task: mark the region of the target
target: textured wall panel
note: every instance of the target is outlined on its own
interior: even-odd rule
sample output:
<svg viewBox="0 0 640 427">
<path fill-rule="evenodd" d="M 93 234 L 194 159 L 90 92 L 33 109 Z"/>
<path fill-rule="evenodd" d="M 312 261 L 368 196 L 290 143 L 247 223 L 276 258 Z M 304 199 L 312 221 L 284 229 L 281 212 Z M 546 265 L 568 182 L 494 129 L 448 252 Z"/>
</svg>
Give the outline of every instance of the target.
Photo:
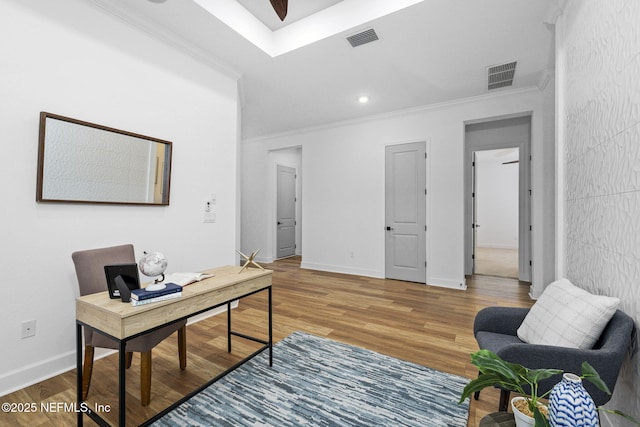
<svg viewBox="0 0 640 427">
<path fill-rule="evenodd" d="M 564 99 L 565 139 L 565 260 L 566 276 L 575 283 L 593 293 L 620 297 L 622 310 L 629 314 L 640 324 L 640 161 L 640 0 L 575 0 L 568 3 L 562 19 L 563 37 L 560 41 L 565 53 L 565 75 L 562 83 Z M 640 417 L 640 362 L 637 354 L 627 358 L 609 407 Z M 605 416 L 602 424 L 625 425 L 620 418 Z"/>
</svg>

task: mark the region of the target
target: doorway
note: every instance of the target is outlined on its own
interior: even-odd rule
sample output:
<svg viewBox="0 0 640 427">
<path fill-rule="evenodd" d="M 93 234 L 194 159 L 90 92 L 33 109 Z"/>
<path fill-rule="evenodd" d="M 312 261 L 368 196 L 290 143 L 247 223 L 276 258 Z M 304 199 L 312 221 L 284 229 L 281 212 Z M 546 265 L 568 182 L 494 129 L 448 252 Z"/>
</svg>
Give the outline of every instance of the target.
<svg viewBox="0 0 640 427">
<path fill-rule="evenodd" d="M 465 192 L 464 197 L 464 232 L 465 252 L 464 267 L 465 275 L 472 275 L 475 271 L 477 230 L 482 230 L 482 223 L 477 220 L 474 210 L 477 206 L 474 200 L 474 167 L 475 157 L 478 152 L 489 150 L 499 150 L 518 149 L 518 163 L 510 163 L 502 167 L 517 167 L 518 183 L 518 236 L 517 241 L 518 249 L 517 253 L 518 261 L 518 280 L 531 283 L 531 188 L 530 167 L 531 115 L 524 116 L 479 122 L 465 125 L 464 167 Z M 476 223 L 481 225 L 476 229 Z"/>
<path fill-rule="evenodd" d="M 269 196 L 270 204 L 267 217 L 269 244 L 269 251 L 265 255 L 268 263 L 276 259 L 302 255 L 302 225 L 303 221 L 302 198 L 303 176 L 302 155 L 302 147 L 297 146 L 277 149 L 269 151 L 268 169 L 269 183 Z"/>
<path fill-rule="evenodd" d="M 412 143 L 387 146 L 385 152 L 385 276 L 390 279 L 426 283 L 426 142 Z"/>
<path fill-rule="evenodd" d="M 296 218 L 295 214 L 296 190 L 296 170 L 291 167 L 281 165 L 277 165 L 277 181 L 276 185 L 277 191 L 276 214 L 277 218 L 277 231 L 276 235 L 277 245 L 276 258 L 282 258 L 289 257 L 295 255 L 296 244 L 295 233 Z"/>
<path fill-rule="evenodd" d="M 518 172 L 519 156 L 519 147 L 513 147 L 504 149 L 475 151 L 472 167 L 474 168 L 472 197 L 474 217 L 474 228 L 473 239 L 474 251 L 473 274 L 485 275 L 518 279 L 519 275 L 518 250 L 519 233 L 518 229 L 519 207 L 518 199 L 519 189 L 519 176 Z"/>
</svg>

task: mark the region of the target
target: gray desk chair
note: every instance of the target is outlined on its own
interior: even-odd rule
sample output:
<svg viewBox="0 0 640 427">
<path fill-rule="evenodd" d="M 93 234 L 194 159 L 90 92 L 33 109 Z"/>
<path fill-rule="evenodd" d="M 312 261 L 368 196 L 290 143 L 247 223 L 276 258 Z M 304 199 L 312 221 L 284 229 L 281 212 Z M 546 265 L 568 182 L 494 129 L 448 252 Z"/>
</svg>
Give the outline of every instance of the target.
<svg viewBox="0 0 640 427">
<path fill-rule="evenodd" d="M 545 368 L 561 369 L 566 372 L 580 374 L 582 361 L 586 361 L 595 368 L 612 393 L 622 364 L 635 336 L 635 325 L 633 319 L 620 310 L 616 311 L 592 349 L 586 350 L 545 345 L 526 344 L 517 337 L 517 330 L 530 310 L 525 308 L 501 307 L 488 307 L 477 313 L 474 323 L 474 335 L 481 349 L 487 349 L 495 353 L 507 362 L 517 363 L 532 369 Z M 588 381 L 583 381 L 584 385 L 597 406 L 605 404 L 612 397 L 601 391 Z M 562 376 L 558 375 L 540 382 L 539 394 L 545 393 L 561 380 Z M 509 403 L 509 390 L 501 390 L 499 410 L 506 411 Z M 476 393 L 474 397 L 478 399 L 480 393 Z"/>
<path fill-rule="evenodd" d="M 78 280 L 81 296 L 107 291 L 107 284 L 104 269 L 104 265 L 126 263 L 135 263 L 134 246 L 129 244 L 118 246 L 74 252 L 72 256 Z M 179 362 L 181 371 L 186 368 L 186 320 L 185 320 L 135 338 L 126 343 L 126 367 L 130 368 L 132 359 L 132 352 L 141 352 L 140 380 L 141 386 L 141 406 L 147 406 L 150 400 L 151 380 L 151 350 L 162 341 L 177 330 L 178 332 Z M 118 349 L 120 343 L 85 327 L 84 331 L 85 341 L 85 353 L 83 369 L 82 399 L 86 400 L 88 394 L 92 372 L 95 347 Z"/>
</svg>

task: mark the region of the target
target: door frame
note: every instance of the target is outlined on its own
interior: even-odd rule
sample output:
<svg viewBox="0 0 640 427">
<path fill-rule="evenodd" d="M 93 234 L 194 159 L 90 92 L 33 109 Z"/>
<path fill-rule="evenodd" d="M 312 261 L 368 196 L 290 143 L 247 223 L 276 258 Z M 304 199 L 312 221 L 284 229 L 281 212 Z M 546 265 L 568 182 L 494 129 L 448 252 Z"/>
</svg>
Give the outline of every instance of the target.
<svg viewBox="0 0 640 427">
<path fill-rule="evenodd" d="M 463 162 L 464 182 L 464 269 L 465 275 L 471 275 L 473 271 L 473 249 L 472 235 L 473 231 L 471 225 L 473 221 L 472 211 L 473 207 L 472 198 L 472 162 L 474 152 L 479 151 L 512 148 L 519 148 L 519 254 L 519 280 L 526 282 L 532 282 L 532 235 L 531 224 L 532 214 L 531 191 L 531 113 L 505 118 L 497 118 L 464 123 L 464 158 Z M 515 140 L 507 138 L 503 140 L 495 139 L 484 141 L 468 141 L 467 134 L 467 125 L 476 124 L 490 124 L 504 121 L 506 125 L 508 120 L 512 120 L 515 125 L 524 123 L 528 120 L 529 133 L 526 139 Z"/>
</svg>

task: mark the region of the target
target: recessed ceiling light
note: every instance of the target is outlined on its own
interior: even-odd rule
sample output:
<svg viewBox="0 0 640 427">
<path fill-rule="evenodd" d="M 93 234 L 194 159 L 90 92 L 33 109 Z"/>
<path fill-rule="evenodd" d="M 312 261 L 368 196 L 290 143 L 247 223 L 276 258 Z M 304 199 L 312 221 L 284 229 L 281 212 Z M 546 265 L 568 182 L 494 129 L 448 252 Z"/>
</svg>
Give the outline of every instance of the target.
<svg viewBox="0 0 640 427">
<path fill-rule="evenodd" d="M 148 0 L 149 2 L 156 3 L 164 3 L 167 1 L 165 0 Z"/>
<path fill-rule="evenodd" d="M 369 102 L 369 97 L 366 95 L 362 95 L 358 97 L 358 102 L 362 104 L 365 104 Z"/>
</svg>

